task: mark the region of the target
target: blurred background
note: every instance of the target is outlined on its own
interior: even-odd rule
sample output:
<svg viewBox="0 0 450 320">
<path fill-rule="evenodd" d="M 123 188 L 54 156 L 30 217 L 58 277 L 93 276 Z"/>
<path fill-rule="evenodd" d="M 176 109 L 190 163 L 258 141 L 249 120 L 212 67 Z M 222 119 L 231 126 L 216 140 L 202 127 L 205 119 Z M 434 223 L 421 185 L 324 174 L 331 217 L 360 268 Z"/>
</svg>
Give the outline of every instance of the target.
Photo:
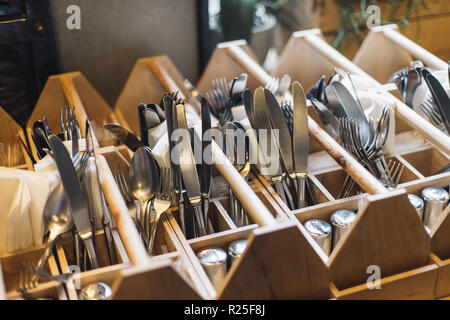
<svg viewBox="0 0 450 320">
<path fill-rule="evenodd" d="M 40 0 L 0 0 L 0 103 L 20 124 L 24 125 L 49 75 L 62 72 L 81 71 L 108 102 L 113 106 L 137 58 L 163 54 L 167 54 L 183 74 L 195 84 L 217 43 L 239 39 L 246 39 L 262 64 L 269 70 L 276 64 L 276 60 L 292 32 L 312 28 L 321 28 L 326 40 L 351 60 L 367 32 L 367 21 L 373 13 L 371 5 L 378 5 L 382 24 L 397 23 L 402 33 L 444 60 L 450 59 L 450 44 L 447 37 L 450 32 L 450 1 L 445 0 L 229 0 Z M 68 21 L 73 13 L 67 9 L 73 4 L 79 7 L 80 29 L 68 28 Z"/>
</svg>

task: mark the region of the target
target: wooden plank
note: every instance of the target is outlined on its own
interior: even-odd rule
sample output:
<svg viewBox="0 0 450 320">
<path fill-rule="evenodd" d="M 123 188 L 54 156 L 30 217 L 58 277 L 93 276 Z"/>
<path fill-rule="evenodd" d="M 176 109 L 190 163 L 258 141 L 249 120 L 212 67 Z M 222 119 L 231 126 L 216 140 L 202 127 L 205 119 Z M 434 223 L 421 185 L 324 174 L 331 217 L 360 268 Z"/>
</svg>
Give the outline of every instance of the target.
<svg viewBox="0 0 450 320">
<path fill-rule="evenodd" d="M 424 227 L 422 222 L 410 204 L 405 190 L 396 190 L 387 194 L 368 196 L 365 202 L 358 212 L 356 220 L 332 252 L 328 263 L 332 276 L 332 281 L 338 288 L 342 289 L 365 282 L 368 277 L 367 272 L 367 267 L 374 264 L 380 267 L 382 274 L 387 276 L 414 268 L 426 266 L 431 246 L 431 240 Z"/>
</svg>

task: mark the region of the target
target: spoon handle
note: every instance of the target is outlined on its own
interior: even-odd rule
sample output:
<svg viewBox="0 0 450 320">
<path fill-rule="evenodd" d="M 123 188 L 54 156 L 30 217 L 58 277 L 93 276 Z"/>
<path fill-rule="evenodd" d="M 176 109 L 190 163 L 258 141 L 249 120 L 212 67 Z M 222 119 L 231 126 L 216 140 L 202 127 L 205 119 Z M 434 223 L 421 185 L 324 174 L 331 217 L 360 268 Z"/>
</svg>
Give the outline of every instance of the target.
<svg viewBox="0 0 450 320">
<path fill-rule="evenodd" d="M 34 284 L 39 278 L 39 273 L 43 270 L 44 266 L 48 259 L 52 251 L 52 250 L 54 243 L 54 236 L 53 238 L 51 234 L 50 235 L 47 240 L 45 248 L 43 253 L 37 264 L 36 271 L 33 276 L 32 280 Z"/>
</svg>

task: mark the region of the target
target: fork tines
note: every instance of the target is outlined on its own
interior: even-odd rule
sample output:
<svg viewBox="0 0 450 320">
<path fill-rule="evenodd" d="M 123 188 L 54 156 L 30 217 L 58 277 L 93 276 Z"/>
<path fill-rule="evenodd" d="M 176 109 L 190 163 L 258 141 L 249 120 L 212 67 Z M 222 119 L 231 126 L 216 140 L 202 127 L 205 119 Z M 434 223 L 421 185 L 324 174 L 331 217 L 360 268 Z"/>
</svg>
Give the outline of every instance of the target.
<svg viewBox="0 0 450 320">
<path fill-rule="evenodd" d="M 75 127 L 77 131 L 79 138 L 80 136 L 80 128 L 75 107 L 75 106 L 69 107 L 71 106 L 65 106 L 62 108 L 60 108 L 60 114 L 61 130 L 63 134 L 65 140 L 72 140 L 72 128 Z"/>
<path fill-rule="evenodd" d="M 230 91 L 228 83 L 225 78 L 218 78 L 212 80 L 212 89 L 206 93 L 206 97 L 211 107 L 212 113 L 218 118 L 221 123 L 225 123 L 233 120 L 230 103 Z"/>
<path fill-rule="evenodd" d="M 389 181 L 383 181 L 385 184 L 392 188 L 396 188 L 398 185 L 404 169 L 404 165 L 394 160 L 390 159 L 387 166 L 386 171 L 386 176 L 388 177 Z"/>
</svg>

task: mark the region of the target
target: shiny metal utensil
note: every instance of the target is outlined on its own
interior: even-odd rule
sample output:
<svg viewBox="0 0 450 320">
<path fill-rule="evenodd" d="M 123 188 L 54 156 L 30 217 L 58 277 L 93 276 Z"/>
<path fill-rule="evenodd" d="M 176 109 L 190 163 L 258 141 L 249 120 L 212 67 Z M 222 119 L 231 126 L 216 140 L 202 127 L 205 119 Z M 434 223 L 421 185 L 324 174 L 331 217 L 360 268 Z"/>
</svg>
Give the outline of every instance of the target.
<svg viewBox="0 0 450 320">
<path fill-rule="evenodd" d="M 207 99 L 211 107 L 211 112 L 218 118 L 220 123 L 222 124 L 233 120 L 233 116 L 231 111 L 230 102 L 230 91 L 228 83 L 225 78 L 212 79 L 212 85 L 213 89 L 206 94 Z"/>
<path fill-rule="evenodd" d="M 252 91 L 250 89 L 246 89 L 244 93 L 243 100 L 246 113 L 247 116 L 249 120 L 250 124 L 253 129 L 256 129 L 254 112 L 253 97 Z"/>
<path fill-rule="evenodd" d="M 231 103 L 230 107 L 233 107 L 239 104 L 241 104 L 243 98 L 243 94 L 246 88 L 247 81 L 248 75 L 244 73 L 233 79 L 230 91 L 230 99 Z"/>
<path fill-rule="evenodd" d="M 136 226 L 140 234 L 146 248 L 148 248 L 148 241 L 147 236 L 143 228 L 142 224 L 140 220 L 140 215 L 139 211 L 141 207 L 139 200 L 135 200 L 130 190 L 130 188 L 124 173 L 122 172 L 114 176 L 114 177 L 122 196 L 124 199 L 128 210 L 130 215 L 135 223 Z"/>
<path fill-rule="evenodd" d="M 420 197 L 413 194 L 408 194 L 408 199 L 411 204 L 416 212 L 420 218 L 421 220 L 423 217 L 424 201 Z"/>
<path fill-rule="evenodd" d="M 328 256 L 331 251 L 331 247 L 332 229 L 330 225 L 326 222 L 322 220 L 316 219 L 307 220 L 304 224 L 305 228 L 311 236 L 317 243 Z"/>
<path fill-rule="evenodd" d="M 450 99 L 443 87 L 437 78 L 432 75 L 430 71 L 425 68 L 421 70 L 424 78 L 432 94 L 435 103 L 443 121 L 448 135 L 450 135 Z"/>
<path fill-rule="evenodd" d="M 104 126 L 104 128 L 113 134 L 124 144 L 132 151 L 135 152 L 138 148 L 146 146 L 141 142 L 139 138 L 135 136 L 135 135 L 124 128 L 118 125 L 113 123 L 109 123 Z"/>
<path fill-rule="evenodd" d="M 332 241 L 332 248 L 334 249 L 338 243 L 343 237 L 355 220 L 357 215 L 353 212 L 348 210 L 339 210 L 332 214 L 331 218 L 331 222 L 333 230 Z"/>
<path fill-rule="evenodd" d="M 267 108 L 264 91 L 264 88 L 259 87 L 255 90 L 253 99 L 255 120 L 255 130 L 256 130 L 261 159 L 259 160 L 261 163 L 263 172 L 261 172 L 267 179 L 271 181 L 276 191 L 287 205 L 288 203 L 288 199 L 283 186 L 284 179 L 281 165 L 279 161 L 279 151 L 277 147 L 278 145 L 272 132 L 272 127 L 267 112 Z M 276 160 L 276 163 L 272 163 Z"/>
<path fill-rule="evenodd" d="M 228 247 L 228 254 L 230 261 L 230 266 L 242 256 L 247 246 L 247 239 L 240 239 L 232 242 Z"/>
<path fill-rule="evenodd" d="M 44 251 L 37 265 L 37 270 L 42 270 L 50 255 L 55 241 L 60 235 L 71 230 L 73 226 L 73 219 L 68 207 L 69 203 L 62 184 L 60 182 L 55 189 L 50 194 L 45 204 L 43 214 L 43 220 L 45 228 L 49 232 Z M 38 278 L 38 272 L 36 272 L 33 277 L 33 281 L 37 282 Z"/>
<path fill-rule="evenodd" d="M 82 288 L 79 296 L 80 300 L 108 300 L 112 295 L 112 290 L 110 286 L 103 282 L 96 282 L 86 285 Z"/>
<path fill-rule="evenodd" d="M 326 130 L 333 138 L 337 138 L 339 134 L 339 132 L 338 134 L 339 126 L 338 122 L 336 118 L 327 107 L 318 100 L 312 97 L 311 102 L 312 106 L 316 113 L 319 117 Z"/>
<path fill-rule="evenodd" d="M 207 101 L 204 97 L 201 100 L 201 109 L 202 131 L 202 159 L 200 167 L 200 186 L 202 197 L 202 207 L 203 215 L 206 226 L 206 230 L 207 234 L 213 232 L 210 227 L 208 212 L 209 210 L 209 199 L 211 186 L 212 172 L 212 159 L 211 142 L 212 138 L 211 129 L 211 120 L 210 109 Z"/>
<path fill-rule="evenodd" d="M 424 223 L 427 227 L 431 229 L 438 220 L 440 216 L 443 212 L 448 203 L 449 197 L 448 192 L 441 188 L 433 187 L 428 187 L 423 189 L 421 194 L 424 201 L 423 219 Z"/>
<path fill-rule="evenodd" d="M 129 180 L 132 193 L 140 202 L 140 217 L 137 219 L 142 226 L 146 236 L 148 237 L 149 213 L 151 209 L 151 204 L 150 200 L 154 198 L 158 190 L 159 184 L 159 179 L 160 179 L 158 166 L 148 147 L 140 147 L 135 152 L 131 161 L 129 171 Z"/>
<path fill-rule="evenodd" d="M 222 249 L 213 247 L 204 249 L 197 253 L 197 257 L 216 290 L 220 288 L 226 275 L 227 269 L 227 256 L 226 252 Z"/>
<path fill-rule="evenodd" d="M 305 188 L 307 173 L 309 150 L 309 140 L 308 117 L 305 94 L 302 87 L 298 81 L 294 81 L 292 85 L 293 107 L 294 116 L 293 129 L 293 152 L 295 171 L 295 176 L 289 176 L 296 181 L 297 187 L 297 208 L 302 208 L 306 206 L 305 195 Z"/>
<path fill-rule="evenodd" d="M 192 238 L 193 235 L 191 233 L 186 227 L 187 223 L 187 217 L 185 213 L 184 199 L 183 194 L 182 181 L 181 172 L 179 166 L 179 159 L 178 154 L 174 152 L 176 144 L 173 133 L 178 127 L 176 109 L 175 104 L 173 98 L 169 95 L 165 95 L 163 98 L 163 105 L 165 110 L 167 131 L 169 149 L 171 172 L 172 170 L 172 183 L 174 194 L 178 207 L 179 216 L 180 224 L 181 229 L 187 238 Z"/>
<path fill-rule="evenodd" d="M 155 241 L 156 233 L 160 218 L 162 214 L 170 208 L 171 200 L 171 192 L 172 188 L 171 181 L 171 169 L 162 167 L 161 169 L 159 189 L 153 202 L 153 207 L 155 211 L 155 217 L 153 222 L 151 226 L 151 230 L 149 243 L 148 250 L 149 255 L 152 255 Z"/>
<path fill-rule="evenodd" d="M 83 241 L 88 253 L 89 259 L 93 268 L 98 268 L 98 263 L 95 251 L 93 240 L 94 233 L 93 233 L 88 206 L 85 196 L 81 189 L 76 172 L 71 159 L 62 141 L 56 136 L 52 136 L 49 138 L 50 146 L 53 152 L 53 156 L 59 171 L 63 187 L 67 196 L 71 214 L 79 235 Z"/>
<path fill-rule="evenodd" d="M 192 149 L 191 139 L 188 131 L 184 105 L 179 104 L 176 107 L 177 114 L 178 134 L 177 138 L 178 142 L 179 165 L 182 177 L 190 203 L 195 213 L 195 218 L 197 223 L 196 227 L 198 227 L 198 234 L 202 236 L 206 235 L 206 223 L 203 216 L 201 205 L 201 193 L 199 177 Z"/>
</svg>

